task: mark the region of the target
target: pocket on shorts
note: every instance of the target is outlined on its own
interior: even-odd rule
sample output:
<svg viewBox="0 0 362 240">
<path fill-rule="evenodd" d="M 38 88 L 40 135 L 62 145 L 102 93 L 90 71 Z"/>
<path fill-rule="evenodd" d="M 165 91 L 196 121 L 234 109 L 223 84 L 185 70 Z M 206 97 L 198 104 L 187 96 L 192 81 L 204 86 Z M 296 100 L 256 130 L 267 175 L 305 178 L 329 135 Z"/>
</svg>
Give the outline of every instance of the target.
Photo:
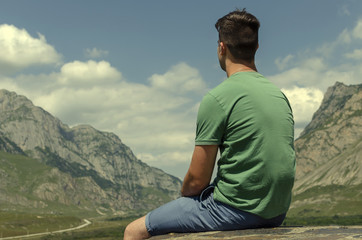
<svg viewBox="0 0 362 240">
<path fill-rule="evenodd" d="M 211 193 L 213 192 L 215 187 L 212 185 L 210 185 L 204 189 L 200 195 L 199 199 L 201 202 L 207 198 L 208 198 Z"/>
<path fill-rule="evenodd" d="M 214 187 L 213 185 L 209 185 L 208 187 L 203 190 L 199 197 L 200 205 L 201 203 L 202 208 L 206 209 L 208 208 L 207 206 L 209 202 L 209 200 L 207 200 L 213 192 L 214 191 Z"/>
</svg>

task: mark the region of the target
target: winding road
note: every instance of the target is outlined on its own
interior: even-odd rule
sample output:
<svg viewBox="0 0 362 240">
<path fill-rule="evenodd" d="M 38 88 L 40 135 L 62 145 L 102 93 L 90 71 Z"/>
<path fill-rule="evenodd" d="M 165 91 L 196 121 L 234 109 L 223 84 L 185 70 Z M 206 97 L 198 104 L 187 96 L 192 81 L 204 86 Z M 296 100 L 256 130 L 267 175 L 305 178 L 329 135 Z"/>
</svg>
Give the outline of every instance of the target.
<svg viewBox="0 0 362 240">
<path fill-rule="evenodd" d="M 23 235 L 19 236 L 10 237 L 0 238 L 0 240 L 17 239 L 22 238 L 26 238 L 31 237 L 40 236 L 57 233 L 61 233 L 71 231 L 80 229 L 85 227 L 91 224 L 90 220 L 84 219 L 83 220 L 85 223 L 76 227 L 66 229 L 55 231 L 39 233 Z"/>
</svg>

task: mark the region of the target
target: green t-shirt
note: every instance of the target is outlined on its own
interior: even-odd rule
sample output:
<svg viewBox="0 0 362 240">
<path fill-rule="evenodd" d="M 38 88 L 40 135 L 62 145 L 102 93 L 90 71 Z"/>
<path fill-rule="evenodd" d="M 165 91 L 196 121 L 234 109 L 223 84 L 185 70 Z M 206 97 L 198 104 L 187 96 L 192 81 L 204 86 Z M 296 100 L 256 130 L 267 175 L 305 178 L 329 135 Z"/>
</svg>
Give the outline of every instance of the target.
<svg viewBox="0 0 362 240">
<path fill-rule="evenodd" d="M 285 95 L 273 84 L 258 72 L 240 72 L 234 74 L 208 93 L 203 99 L 199 107 L 195 145 L 219 145 L 220 151 L 220 156 L 217 175 L 214 181 L 215 186 L 214 199 L 227 204 L 241 210 L 253 213 L 267 219 L 272 218 L 287 212 L 290 204 L 295 171 L 294 132 L 294 122 L 291 107 Z"/>
</svg>

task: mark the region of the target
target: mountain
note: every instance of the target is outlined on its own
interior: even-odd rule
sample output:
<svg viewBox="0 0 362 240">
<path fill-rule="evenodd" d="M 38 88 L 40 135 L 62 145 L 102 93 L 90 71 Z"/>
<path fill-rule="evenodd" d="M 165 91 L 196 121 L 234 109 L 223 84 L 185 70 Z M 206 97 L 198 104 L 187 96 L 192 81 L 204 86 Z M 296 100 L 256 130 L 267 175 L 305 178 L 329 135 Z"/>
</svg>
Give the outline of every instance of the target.
<svg viewBox="0 0 362 240">
<path fill-rule="evenodd" d="M 119 214 L 136 213 L 149 210 L 177 197 L 181 184 L 180 180 L 146 164 L 137 159 L 129 148 L 115 134 L 99 131 L 87 125 L 69 127 L 42 109 L 33 105 L 27 98 L 5 90 L 0 90 L 0 210 L 20 209 L 49 212 L 63 212 L 68 211 L 93 214 Z M 328 88 L 320 107 L 315 113 L 311 121 L 295 143 L 297 167 L 292 204 L 287 216 L 319 216 L 362 215 L 362 157 L 362 84 L 348 86 L 338 82 L 333 86 Z"/>
<path fill-rule="evenodd" d="M 0 205 L 16 208 L 20 206 L 24 208 L 50 208 L 55 205 L 63 204 L 64 208 L 75 209 L 82 211 L 95 211 L 103 213 L 122 213 L 147 211 L 179 196 L 181 181 L 177 178 L 165 173 L 159 169 L 151 167 L 136 158 L 130 149 L 114 134 L 97 130 L 87 125 L 76 126 L 71 128 L 41 108 L 34 106 L 30 100 L 13 92 L 0 89 L 0 147 L 2 164 L 0 166 Z M 23 184 L 18 186 L 14 183 Z"/>
<path fill-rule="evenodd" d="M 294 187 L 294 198 L 291 208 L 291 212 L 299 216 L 305 214 L 322 214 L 326 215 L 339 214 L 343 215 L 348 214 L 362 214 L 362 140 L 362 84 L 346 86 L 342 83 L 338 82 L 333 86 L 327 89 L 320 107 L 313 116 L 312 120 L 303 131 L 301 135 L 295 142 L 296 157 L 297 161 L 296 175 L 296 179 Z"/>
</svg>

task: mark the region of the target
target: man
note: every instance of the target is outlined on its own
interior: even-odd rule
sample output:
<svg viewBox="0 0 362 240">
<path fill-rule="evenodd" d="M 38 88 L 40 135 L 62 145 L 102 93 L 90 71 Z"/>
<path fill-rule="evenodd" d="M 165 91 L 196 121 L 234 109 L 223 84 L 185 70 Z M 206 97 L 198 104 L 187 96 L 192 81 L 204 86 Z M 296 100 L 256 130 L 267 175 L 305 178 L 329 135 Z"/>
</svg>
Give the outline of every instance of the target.
<svg viewBox="0 0 362 240">
<path fill-rule="evenodd" d="M 257 72 L 254 60 L 255 53 L 258 47 L 258 38 L 259 20 L 244 9 L 234 11 L 219 19 L 215 25 L 219 35 L 217 52 L 221 68 L 226 72 L 228 78 L 204 97 L 200 105 L 197 120 L 195 147 L 190 166 L 184 180 L 181 192 L 183 197 L 166 204 L 130 224 L 125 231 L 125 239 L 144 239 L 151 236 L 173 232 L 194 232 L 265 227 L 275 227 L 281 224 L 290 205 L 295 169 L 294 136 L 294 123 L 291 108 L 287 99 L 277 87 Z M 220 158 L 218 162 L 218 172 L 213 184 L 209 185 L 218 149 L 220 149 Z"/>
</svg>

